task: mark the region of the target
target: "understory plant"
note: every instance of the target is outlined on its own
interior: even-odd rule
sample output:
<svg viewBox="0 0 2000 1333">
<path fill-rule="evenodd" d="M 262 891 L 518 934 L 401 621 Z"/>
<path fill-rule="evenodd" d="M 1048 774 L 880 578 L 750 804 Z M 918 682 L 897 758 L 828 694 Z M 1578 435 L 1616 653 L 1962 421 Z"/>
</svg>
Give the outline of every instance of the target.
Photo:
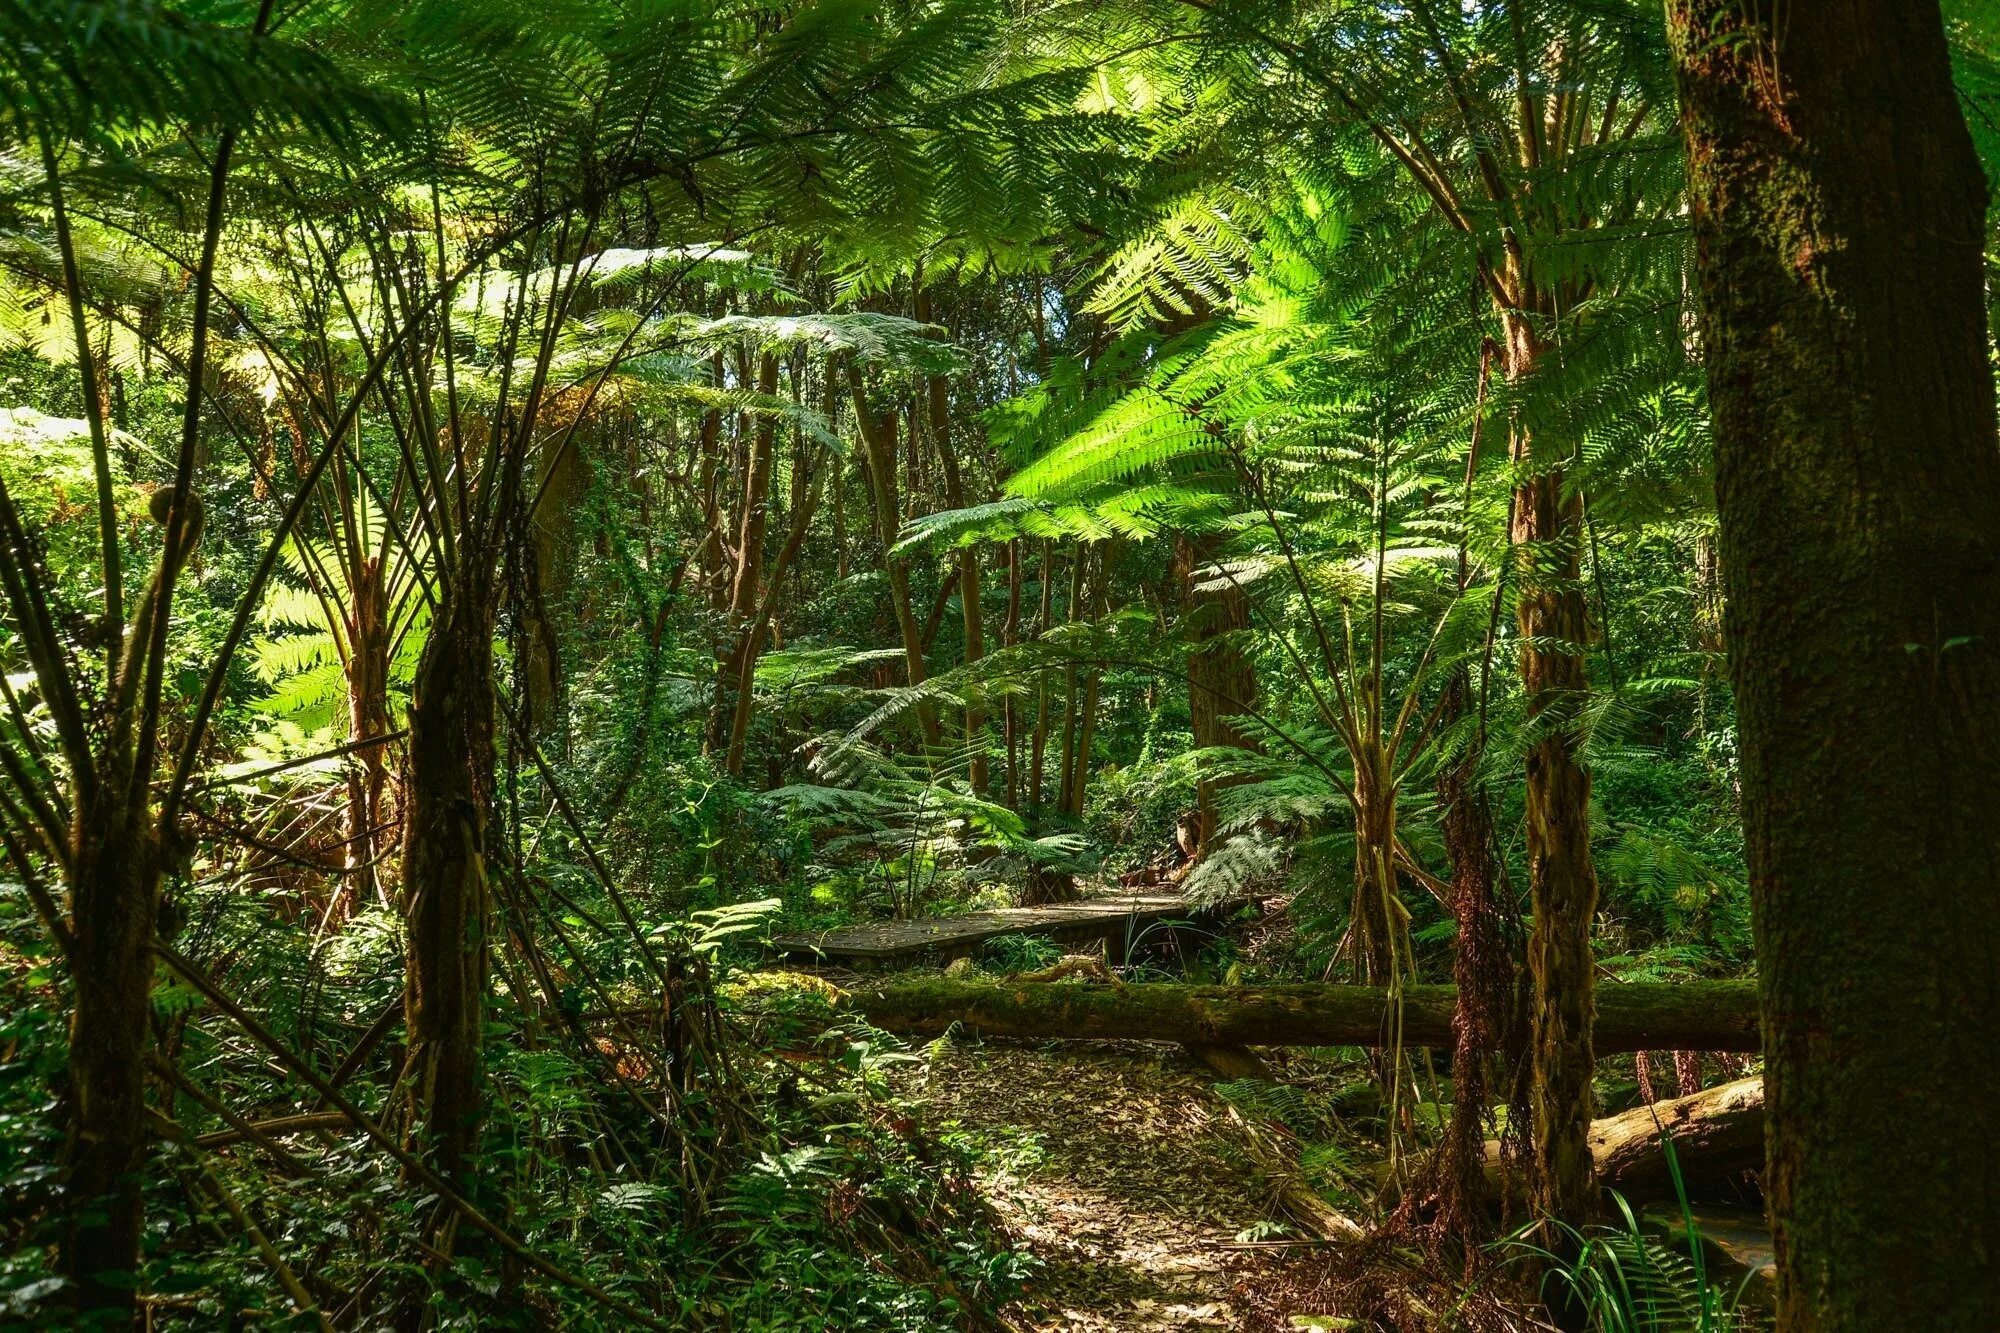
<svg viewBox="0 0 2000 1333">
<path fill-rule="evenodd" d="M 1661 1136 L 1685 1242 L 1685 1254 L 1647 1228 L 1624 1195 L 1607 1191 L 1616 1214 L 1611 1222 L 1580 1228 L 1561 1223 L 1532 1222 L 1498 1244 L 1506 1262 L 1542 1267 L 1541 1293 L 1551 1306 L 1582 1313 L 1598 1333 L 1735 1333 L 1769 1326 L 1768 1313 L 1744 1301 L 1745 1294 L 1756 1275 L 1751 1273 L 1732 1289 L 1712 1269 L 1670 1135 Z"/>
</svg>

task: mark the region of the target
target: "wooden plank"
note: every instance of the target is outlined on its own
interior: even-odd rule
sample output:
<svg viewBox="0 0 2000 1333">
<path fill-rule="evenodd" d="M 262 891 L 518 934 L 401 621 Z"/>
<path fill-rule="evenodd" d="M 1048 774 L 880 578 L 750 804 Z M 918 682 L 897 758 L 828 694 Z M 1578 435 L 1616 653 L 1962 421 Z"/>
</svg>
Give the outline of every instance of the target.
<svg viewBox="0 0 2000 1333">
<path fill-rule="evenodd" d="M 875 962 L 928 953 L 961 953 L 999 935 L 1044 932 L 1065 936 L 1108 934 L 1132 920 L 1150 922 L 1194 912 L 1180 896 L 1154 894 L 1091 898 L 1033 908 L 996 909 L 953 916 L 855 926 L 830 931 L 777 937 L 771 942 L 779 953 Z"/>
</svg>

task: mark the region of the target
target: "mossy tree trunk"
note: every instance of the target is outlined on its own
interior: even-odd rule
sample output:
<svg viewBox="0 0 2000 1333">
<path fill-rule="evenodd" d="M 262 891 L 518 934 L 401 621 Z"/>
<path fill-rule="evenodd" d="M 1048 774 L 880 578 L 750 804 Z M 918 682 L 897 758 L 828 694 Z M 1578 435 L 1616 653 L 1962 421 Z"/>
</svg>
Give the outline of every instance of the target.
<svg viewBox="0 0 2000 1333">
<path fill-rule="evenodd" d="M 148 1139 L 144 1076 L 151 1047 L 150 1000 L 161 863 L 148 800 L 131 796 L 130 762 L 104 764 L 96 775 L 95 794 L 79 804 L 71 868 L 74 1006 L 69 1036 L 70 1129 L 64 1166 L 70 1217 L 62 1248 L 62 1265 L 80 1309 L 103 1313 L 113 1324 L 131 1318 L 137 1289 L 143 1215 L 141 1190 Z"/>
<path fill-rule="evenodd" d="M 1526 842 L 1533 914 L 1528 963 L 1533 989 L 1531 1012 L 1532 1201 L 1539 1214 L 1575 1224 L 1587 1217 L 1595 1199 L 1587 1137 L 1592 1115 L 1594 959 L 1589 945 L 1598 892 L 1590 852 L 1590 775 L 1579 760 L 1576 721 L 1590 688 L 1584 659 L 1589 617 L 1580 575 L 1580 501 L 1567 487 L 1563 470 L 1538 454 L 1528 431 L 1516 421 L 1509 449 L 1520 477 L 1514 495 L 1511 540 L 1522 561 L 1516 612 L 1521 674 L 1532 733 L 1526 760 Z M 1505 314 L 1504 374 L 1513 382 L 1535 373 L 1545 349 L 1530 315 L 1515 309 Z"/>
<path fill-rule="evenodd" d="M 1439 1152 L 1436 1186 L 1441 1229 L 1471 1239 L 1486 1229 L 1480 1158 L 1492 1062 L 1501 1049 L 1516 978 L 1501 932 L 1501 918 L 1494 894 L 1495 870 L 1491 813 L 1484 794 L 1476 785 L 1480 751 L 1473 747 L 1450 761 L 1438 774 L 1436 789 L 1441 828 L 1452 871 L 1452 909 L 1457 931 L 1452 974 L 1456 990 L 1451 1067 L 1454 1091 L 1451 1114 Z M 1448 678 L 1439 713 L 1451 722 L 1471 716 L 1476 706 L 1470 671 L 1462 666 Z"/>
<path fill-rule="evenodd" d="M 414 1132 L 438 1171 L 455 1182 L 467 1179 L 486 1096 L 482 1078 L 482 1021 L 489 953 L 490 895 L 487 862 L 487 827 L 495 768 L 494 723 L 496 701 L 492 649 L 494 618 L 489 562 L 463 550 L 462 572 L 448 594 L 420 661 L 411 704 L 404 872 L 408 949 L 405 1009 L 408 1034 L 407 1074 Z"/>
<path fill-rule="evenodd" d="M 1175 538 L 1174 572 L 1182 592 L 1184 612 L 1194 645 L 1188 656 L 1188 698 L 1192 736 L 1197 748 L 1225 747 L 1257 749 L 1256 742 L 1239 720 L 1255 709 L 1258 697 L 1255 664 L 1243 650 L 1242 637 L 1251 624 L 1247 595 L 1234 582 L 1217 588 L 1203 572 L 1214 560 L 1220 545 L 1215 538 L 1192 538 L 1182 534 Z M 1195 837 L 1195 855 L 1206 851 L 1217 830 L 1216 793 L 1226 783 L 1205 777 L 1198 779 L 1196 792 L 1198 825 Z"/>
<path fill-rule="evenodd" d="M 1725 627 L 1741 729 L 1741 786 L 1764 1020 L 1769 1132 L 1765 1193 L 1774 1222 L 1783 1330 L 1991 1329 L 2000 1319 L 2000 929 L 2000 459 L 1981 269 L 1988 193 L 1954 90 L 1937 0 L 1833 0 L 1799 11 L 1718 0 L 1668 0 L 1682 98 L 1715 436 Z"/>
</svg>

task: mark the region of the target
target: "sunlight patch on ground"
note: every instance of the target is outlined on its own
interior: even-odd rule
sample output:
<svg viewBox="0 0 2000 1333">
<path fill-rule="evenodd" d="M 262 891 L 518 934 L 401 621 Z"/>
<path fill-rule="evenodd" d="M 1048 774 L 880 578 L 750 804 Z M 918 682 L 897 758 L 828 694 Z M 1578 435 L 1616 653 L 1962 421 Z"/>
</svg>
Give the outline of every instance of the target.
<svg viewBox="0 0 2000 1333">
<path fill-rule="evenodd" d="M 1278 1253 L 1229 1248 L 1242 1232 L 1270 1220 L 1268 1195 L 1214 1113 L 1209 1076 L 1181 1065 L 1164 1049 L 1126 1043 L 1070 1045 L 1058 1051 L 997 1043 L 943 1043 L 911 1076 L 910 1093 L 928 1104 L 935 1127 L 957 1126 L 989 1149 L 981 1183 L 995 1209 L 1045 1268 L 1018 1313 L 1031 1328 L 1069 1333 L 1247 1328 L 1259 1321 L 1256 1301 L 1290 1260 Z"/>
</svg>

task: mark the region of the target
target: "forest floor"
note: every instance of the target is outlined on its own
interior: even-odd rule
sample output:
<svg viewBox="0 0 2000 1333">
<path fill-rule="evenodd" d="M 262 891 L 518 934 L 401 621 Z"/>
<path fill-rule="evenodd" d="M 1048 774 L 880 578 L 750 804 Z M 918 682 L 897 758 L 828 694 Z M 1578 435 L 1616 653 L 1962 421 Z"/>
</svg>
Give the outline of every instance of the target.
<svg viewBox="0 0 2000 1333">
<path fill-rule="evenodd" d="M 1023 1328 L 1081 1333 L 1286 1327 L 1288 1319 L 1271 1304 L 1314 1262 L 1312 1249 L 1244 1248 L 1239 1238 L 1275 1218 L 1273 1197 L 1242 1149 L 1242 1130 L 1212 1090 L 1216 1077 L 1179 1052 L 1139 1043 L 1066 1043 L 1059 1051 L 1016 1042 L 941 1042 L 908 1074 L 907 1094 L 928 1106 L 933 1129 L 965 1138 L 980 1149 L 982 1187 L 997 1212 L 1042 1269 L 1014 1316 Z"/>
</svg>

